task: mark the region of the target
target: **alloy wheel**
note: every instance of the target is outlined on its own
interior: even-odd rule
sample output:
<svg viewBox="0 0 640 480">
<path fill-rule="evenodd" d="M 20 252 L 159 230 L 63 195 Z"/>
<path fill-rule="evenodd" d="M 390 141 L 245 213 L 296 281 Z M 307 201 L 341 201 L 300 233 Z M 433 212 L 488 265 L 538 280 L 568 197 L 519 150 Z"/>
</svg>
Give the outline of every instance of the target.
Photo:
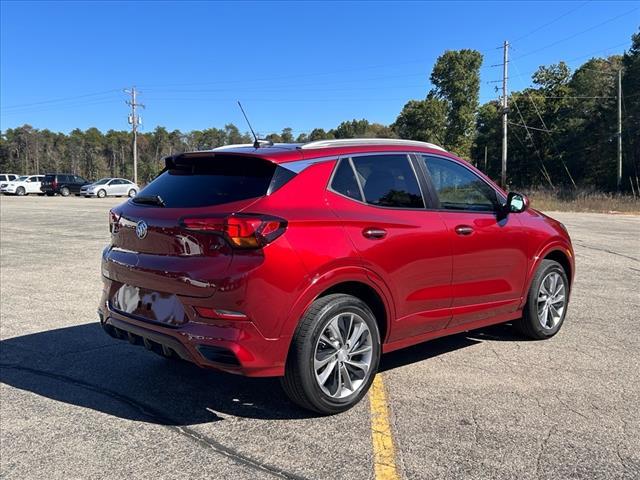
<svg viewBox="0 0 640 480">
<path fill-rule="evenodd" d="M 370 330 L 363 318 L 356 314 L 347 312 L 338 314 L 330 319 L 316 343 L 314 354 L 314 371 L 317 384 L 325 394 L 335 399 L 345 398 L 357 392 L 366 382 L 370 374 L 372 358 L 372 338 Z"/>
<path fill-rule="evenodd" d="M 566 305 L 566 289 L 564 281 L 561 275 L 556 272 L 551 272 L 544 277 L 540 285 L 537 300 L 537 305 L 538 319 L 542 327 L 548 330 L 552 329 L 561 321 Z"/>
</svg>

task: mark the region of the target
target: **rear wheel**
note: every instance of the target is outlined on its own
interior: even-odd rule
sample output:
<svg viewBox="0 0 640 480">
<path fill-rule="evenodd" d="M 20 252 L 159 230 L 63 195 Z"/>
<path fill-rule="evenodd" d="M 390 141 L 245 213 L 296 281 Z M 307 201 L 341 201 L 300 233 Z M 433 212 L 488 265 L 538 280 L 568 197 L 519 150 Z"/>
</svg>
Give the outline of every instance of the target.
<svg viewBox="0 0 640 480">
<path fill-rule="evenodd" d="M 18 187 L 16 190 L 16 195 L 21 196 L 22 196 L 26 195 L 26 191 L 24 187 Z"/>
<path fill-rule="evenodd" d="M 106 191 L 104 189 L 100 189 L 97 193 L 97 195 L 99 198 L 103 198 L 106 197 Z"/>
<path fill-rule="evenodd" d="M 62 187 L 60 190 L 60 194 L 65 197 L 69 196 L 70 192 L 69 188 L 67 187 Z"/>
<path fill-rule="evenodd" d="M 287 362 L 285 374 L 280 383 L 291 400 L 304 408 L 324 414 L 335 414 L 346 410 L 357 404 L 369 389 L 378 367 L 380 352 L 380 337 L 375 317 L 367 305 L 356 297 L 342 294 L 333 294 L 316 300 L 301 319 L 293 339 Z"/>
<path fill-rule="evenodd" d="M 554 336 L 560 329 L 566 316 L 569 294 L 569 283 L 566 273 L 561 265 L 556 261 L 545 259 L 541 263 L 533 279 L 528 295 L 522 318 L 516 324 L 520 331 L 527 336 L 534 339 L 545 339 Z"/>
<path fill-rule="evenodd" d="M 128 197 L 132 198 L 135 197 L 136 193 L 136 190 L 134 189 L 130 189 L 128 192 Z"/>
</svg>

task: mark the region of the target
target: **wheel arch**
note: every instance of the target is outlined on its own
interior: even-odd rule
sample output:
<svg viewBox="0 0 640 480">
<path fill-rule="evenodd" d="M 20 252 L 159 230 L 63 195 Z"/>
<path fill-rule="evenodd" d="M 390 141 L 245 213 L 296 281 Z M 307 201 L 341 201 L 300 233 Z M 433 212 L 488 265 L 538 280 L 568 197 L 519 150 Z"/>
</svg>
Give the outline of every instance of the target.
<svg viewBox="0 0 640 480">
<path fill-rule="evenodd" d="M 315 300 L 329 294 L 342 293 L 352 295 L 360 299 L 368 305 L 374 314 L 380 330 L 381 342 L 384 344 L 389 333 L 394 314 L 394 308 L 391 295 L 384 283 L 375 281 L 367 270 L 360 267 L 345 267 L 329 272 L 318 278 L 301 294 L 290 311 L 287 319 L 280 333 L 280 338 L 287 337 L 292 339 L 301 317 Z"/>
<path fill-rule="evenodd" d="M 372 286 L 360 281 L 344 281 L 333 286 L 325 290 L 316 297 L 316 299 L 332 294 L 340 293 L 350 295 L 358 298 L 368 305 L 373 313 L 380 332 L 381 343 L 384 343 L 389 330 L 389 316 L 384 302 L 380 294 Z"/>
<path fill-rule="evenodd" d="M 557 261 L 564 268 L 569 284 L 569 290 L 571 292 L 575 273 L 575 269 L 574 254 L 571 245 L 564 242 L 556 241 L 545 246 L 536 254 L 527 275 L 526 285 L 523 291 L 520 308 L 524 307 L 530 287 L 536 272 L 542 261 L 546 259 Z"/>
<path fill-rule="evenodd" d="M 557 262 L 562 266 L 571 286 L 573 279 L 573 266 L 566 252 L 560 249 L 556 249 L 547 253 L 544 257 L 544 259 L 553 260 Z"/>
</svg>

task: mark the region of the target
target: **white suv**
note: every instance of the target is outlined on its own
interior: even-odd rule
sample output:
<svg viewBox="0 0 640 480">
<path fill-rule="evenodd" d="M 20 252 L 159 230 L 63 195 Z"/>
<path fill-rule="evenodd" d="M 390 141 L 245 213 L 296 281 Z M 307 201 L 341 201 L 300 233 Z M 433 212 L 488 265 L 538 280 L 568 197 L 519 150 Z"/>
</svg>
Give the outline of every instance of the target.
<svg viewBox="0 0 640 480">
<path fill-rule="evenodd" d="M 27 195 L 31 193 L 42 194 L 41 188 L 41 183 L 44 178 L 44 175 L 34 175 L 30 176 L 21 176 L 16 179 L 8 181 L 8 183 L 0 183 L 0 193 L 21 196 Z"/>
<path fill-rule="evenodd" d="M 2 185 L 9 181 L 10 181 L 14 180 L 18 178 L 18 175 L 14 174 L 1 174 L 0 172 L 0 185 Z"/>
</svg>

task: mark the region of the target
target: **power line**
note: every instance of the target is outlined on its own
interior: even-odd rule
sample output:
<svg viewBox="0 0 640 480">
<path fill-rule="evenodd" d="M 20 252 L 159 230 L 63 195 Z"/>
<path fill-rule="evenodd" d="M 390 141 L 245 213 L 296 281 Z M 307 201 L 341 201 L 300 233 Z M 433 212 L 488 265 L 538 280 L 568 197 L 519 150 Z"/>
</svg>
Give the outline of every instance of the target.
<svg viewBox="0 0 640 480">
<path fill-rule="evenodd" d="M 78 102 L 67 104 L 43 106 L 41 107 L 33 107 L 21 110 L 15 110 L 7 112 L 2 112 L 2 116 L 9 116 L 16 115 L 37 113 L 51 111 L 56 111 L 76 108 L 79 107 L 100 105 L 118 102 L 121 100 L 114 98 L 112 99 L 106 99 L 84 102 Z"/>
<path fill-rule="evenodd" d="M 640 9 L 640 6 L 630 10 L 616 16 L 603 21 L 586 29 L 546 45 L 534 50 L 525 53 L 515 58 L 514 61 L 534 54 L 557 45 L 564 42 L 572 39 L 576 37 L 589 32 L 606 24 L 614 21 L 636 11 Z"/>
<path fill-rule="evenodd" d="M 561 155 L 549 130 L 542 116 L 539 111 L 535 102 L 529 93 L 525 88 L 525 93 L 528 97 L 533 106 L 536 113 L 542 124 L 545 130 L 544 131 L 548 134 L 554 148 L 558 157 L 561 161 L 565 170 L 571 181 L 574 187 L 574 189 L 577 188 L 576 184 L 564 160 Z M 514 67 L 516 70 L 517 74 L 521 77 L 519 70 L 514 62 Z"/>
<path fill-rule="evenodd" d="M 527 125 L 514 97 L 513 99 L 513 103 L 515 106 L 522 123 L 525 129 L 527 134 L 527 138 L 530 140 L 535 152 L 538 157 L 541 164 L 546 178 L 553 189 L 554 187 L 551 178 L 547 170 L 541 155 L 535 143 Z"/>
<path fill-rule="evenodd" d="M 33 106 L 36 106 L 53 103 L 66 102 L 66 101 L 89 97 L 100 96 L 110 93 L 117 92 L 117 89 L 106 90 L 106 91 L 90 93 L 68 97 L 59 98 L 55 99 L 36 102 L 21 104 L 17 104 L 6 106 L 1 106 L 2 110 L 11 109 L 16 109 Z"/>
<path fill-rule="evenodd" d="M 567 63 L 582 59 L 597 53 L 610 51 L 610 50 L 624 45 L 628 45 L 629 44 L 629 40 L 627 40 L 627 41 L 601 49 L 597 50 L 581 56 L 579 57 L 575 57 L 566 61 Z"/>
<path fill-rule="evenodd" d="M 508 121 L 509 125 L 511 125 L 527 129 L 535 130 L 545 132 L 550 132 L 550 130 L 533 127 L 522 124 L 517 123 Z"/>
<path fill-rule="evenodd" d="M 588 0 L 581 4 L 577 7 L 570 10 L 550 21 L 513 40 L 513 43 L 516 43 L 529 36 L 541 30 L 563 18 L 580 9 L 590 2 L 592 0 Z"/>
</svg>

